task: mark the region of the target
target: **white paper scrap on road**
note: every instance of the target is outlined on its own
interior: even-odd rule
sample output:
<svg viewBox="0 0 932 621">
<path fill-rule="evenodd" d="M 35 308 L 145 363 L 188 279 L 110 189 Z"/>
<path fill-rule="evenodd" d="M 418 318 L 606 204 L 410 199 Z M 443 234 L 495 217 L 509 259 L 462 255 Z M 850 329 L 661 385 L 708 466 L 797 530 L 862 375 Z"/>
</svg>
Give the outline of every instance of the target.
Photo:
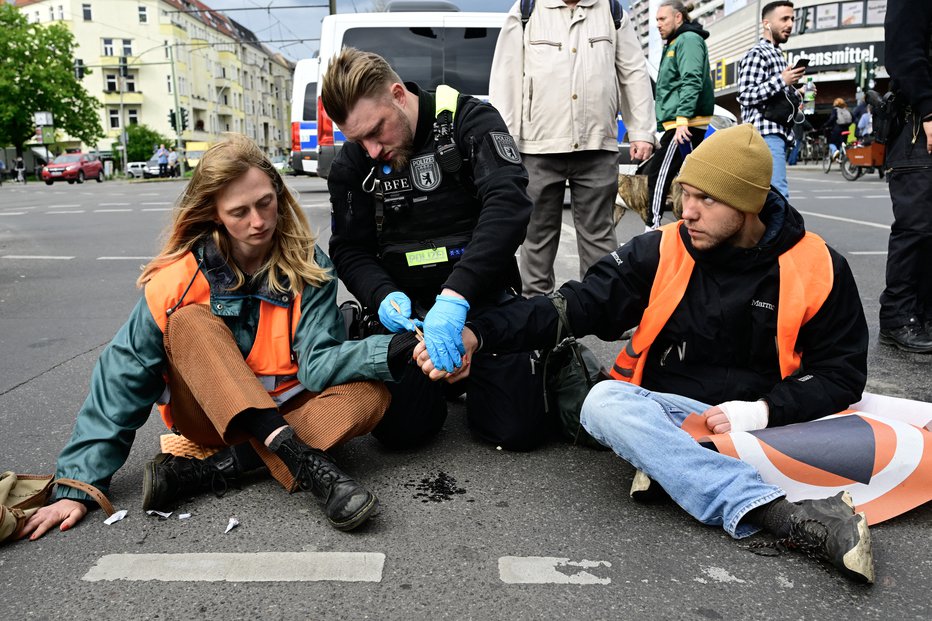
<svg viewBox="0 0 932 621">
<path fill-rule="evenodd" d="M 381 582 L 385 558 L 384 553 L 358 552 L 307 552 L 293 553 L 262 552 L 258 553 L 195 553 L 173 554 L 116 554 L 103 556 L 83 577 L 83 581 L 109 581 L 118 580 L 141 581 L 208 582 L 304 582 L 328 581 L 351 582 Z"/>
<path fill-rule="evenodd" d="M 233 529 L 238 526 L 239 526 L 240 523 L 237 518 L 233 517 L 231 517 L 225 530 L 225 534 L 230 532 Z"/>
<path fill-rule="evenodd" d="M 500 579 L 504 582 L 510 584 L 555 584 L 606 585 L 611 583 L 611 579 L 607 577 L 600 577 L 585 570 L 600 568 L 611 568 L 611 563 L 607 561 L 592 561 L 588 560 L 572 561 L 566 558 L 550 557 L 525 557 L 505 556 L 499 558 L 499 567 Z"/>
<path fill-rule="evenodd" d="M 187 519 L 191 517 L 191 514 L 189 513 L 182 513 L 177 516 L 179 520 L 183 520 Z"/>
<path fill-rule="evenodd" d="M 109 525 L 124 519 L 128 512 L 129 511 L 124 509 L 115 512 L 110 516 L 104 520 L 104 524 Z"/>
<path fill-rule="evenodd" d="M 156 515 L 166 519 L 172 515 L 172 512 L 163 512 L 155 510 L 147 510 L 146 512 L 149 516 Z"/>
</svg>

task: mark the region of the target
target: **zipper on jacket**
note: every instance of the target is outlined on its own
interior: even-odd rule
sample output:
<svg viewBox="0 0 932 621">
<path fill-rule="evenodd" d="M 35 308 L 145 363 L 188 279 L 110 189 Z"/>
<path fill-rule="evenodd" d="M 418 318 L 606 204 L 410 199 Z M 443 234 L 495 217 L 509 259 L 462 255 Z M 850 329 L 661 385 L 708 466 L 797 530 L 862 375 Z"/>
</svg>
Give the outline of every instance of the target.
<svg viewBox="0 0 932 621">
<path fill-rule="evenodd" d="M 532 45 L 546 45 L 558 48 L 558 51 L 562 51 L 562 42 L 556 42 L 544 40 L 532 40 L 528 42 Z"/>
<path fill-rule="evenodd" d="M 600 36 L 594 37 L 589 38 L 590 49 L 594 47 L 594 43 L 599 42 L 611 42 L 611 38 L 607 36 Z"/>
</svg>

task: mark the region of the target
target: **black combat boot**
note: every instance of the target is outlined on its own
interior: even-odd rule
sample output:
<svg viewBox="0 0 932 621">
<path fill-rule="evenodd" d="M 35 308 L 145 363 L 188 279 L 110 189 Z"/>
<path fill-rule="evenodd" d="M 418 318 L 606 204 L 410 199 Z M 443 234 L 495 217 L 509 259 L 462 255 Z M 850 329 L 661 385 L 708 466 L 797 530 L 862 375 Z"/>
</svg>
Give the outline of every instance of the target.
<svg viewBox="0 0 932 621">
<path fill-rule="evenodd" d="M 179 457 L 171 454 L 161 453 L 146 464 L 144 472 L 143 489 L 143 510 L 166 510 L 172 508 L 176 503 L 206 491 L 211 491 L 219 497 L 226 492 L 230 484 L 235 484 L 242 473 L 235 452 L 231 446 L 203 460 L 189 457 Z"/>
<path fill-rule="evenodd" d="M 289 427 L 278 434 L 270 444 L 269 448 L 279 456 L 295 477 L 296 482 L 301 489 L 312 493 L 318 501 L 324 504 L 325 512 L 330 523 L 336 528 L 343 531 L 350 531 L 363 524 L 378 508 L 377 497 L 339 469 L 327 454 L 322 451 L 308 447 L 294 436 L 293 430 Z"/>
<path fill-rule="evenodd" d="M 772 544 L 765 546 L 798 551 L 819 559 L 828 561 L 848 578 L 856 582 L 873 583 L 874 575 L 871 538 L 864 513 L 855 513 L 852 500 L 848 492 L 840 492 L 833 497 L 815 500 L 804 500 L 791 504 L 782 499 L 775 502 L 781 504 L 773 510 L 783 524 L 775 525 L 768 515 L 764 520 L 764 527 L 773 532 L 786 533 L 785 537 Z"/>
</svg>

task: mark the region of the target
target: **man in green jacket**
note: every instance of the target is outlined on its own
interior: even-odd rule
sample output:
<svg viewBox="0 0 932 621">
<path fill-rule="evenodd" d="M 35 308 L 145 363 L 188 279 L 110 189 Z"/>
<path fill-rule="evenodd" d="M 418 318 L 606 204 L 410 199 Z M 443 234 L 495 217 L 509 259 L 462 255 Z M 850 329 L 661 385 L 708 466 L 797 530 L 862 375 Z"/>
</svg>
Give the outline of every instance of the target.
<svg viewBox="0 0 932 621">
<path fill-rule="evenodd" d="M 661 58 L 656 85 L 656 103 L 657 131 L 664 131 L 659 148 L 646 165 L 650 203 L 646 224 L 649 229 L 656 229 L 659 225 L 672 180 L 677 174 L 686 155 L 703 141 L 714 110 L 714 91 L 710 73 L 709 56 L 705 41 L 710 34 L 688 16 L 693 5 L 686 5 L 680 0 L 664 0 L 658 9 L 657 24 L 660 35 L 666 42 Z"/>
</svg>

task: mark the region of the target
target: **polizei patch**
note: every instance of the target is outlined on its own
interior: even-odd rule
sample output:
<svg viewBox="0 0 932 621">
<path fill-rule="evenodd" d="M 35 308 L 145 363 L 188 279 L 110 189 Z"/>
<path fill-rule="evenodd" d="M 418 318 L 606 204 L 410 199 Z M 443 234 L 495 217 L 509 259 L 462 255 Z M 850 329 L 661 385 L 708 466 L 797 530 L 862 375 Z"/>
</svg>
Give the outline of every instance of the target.
<svg viewBox="0 0 932 621">
<path fill-rule="evenodd" d="M 441 180 L 441 172 L 433 154 L 429 154 L 413 158 L 410 162 L 411 179 L 415 187 L 420 190 L 426 192 L 435 189 L 439 184 Z"/>
<path fill-rule="evenodd" d="M 498 132 L 490 132 L 496 151 L 501 158 L 511 163 L 518 164 L 522 161 L 514 139 L 510 134 Z"/>
</svg>

